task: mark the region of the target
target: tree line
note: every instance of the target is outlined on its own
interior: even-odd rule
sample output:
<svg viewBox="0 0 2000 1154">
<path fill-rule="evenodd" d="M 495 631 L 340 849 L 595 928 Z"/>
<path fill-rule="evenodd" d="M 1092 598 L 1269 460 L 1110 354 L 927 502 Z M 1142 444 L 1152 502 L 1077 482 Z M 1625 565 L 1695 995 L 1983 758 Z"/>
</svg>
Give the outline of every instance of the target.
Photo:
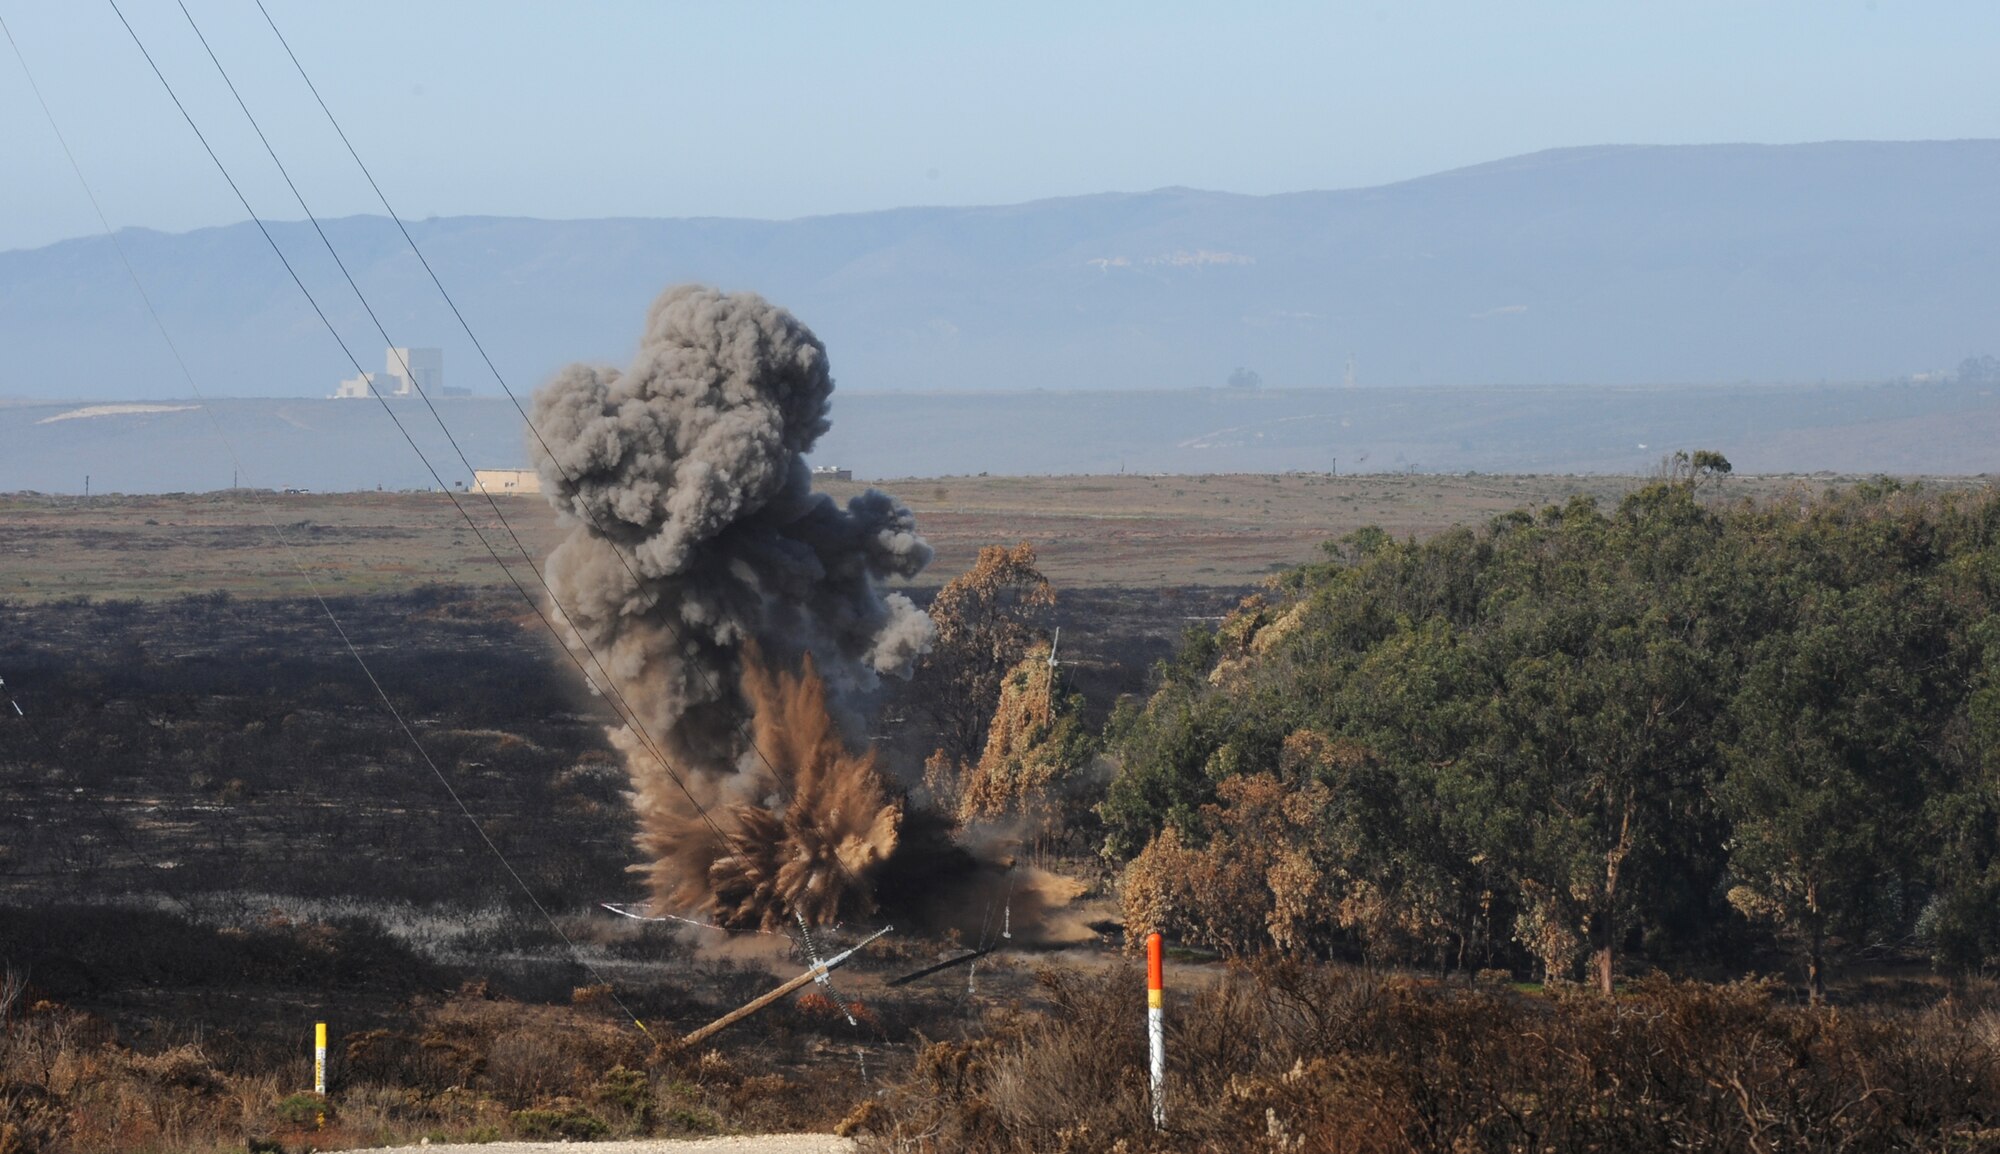
<svg viewBox="0 0 2000 1154">
<path fill-rule="evenodd" d="M 1741 971 L 1787 950 L 1818 998 L 1829 959 L 1862 951 L 1927 955 L 1948 972 L 1983 971 L 2000 960 L 2000 493 L 1941 494 L 1887 480 L 1756 504 L 1717 493 L 1727 461 L 1701 453 L 1608 511 L 1586 497 L 1413 543 L 1367 528 L 1328 545 L 1322 560 L 1282 575 L 1212 631 L 1192 631 L 1148 697 L 1122 702 L 1101 735 L 1113 772 L 1100 807 L 1106 856 L 1121 864 L 1127 921 L 1238 955 L 1277 949 L 1461 969 L 1504 968 L 1560 981 L 1585 977 L 1605 990 L 1634 964 L 1683 972 Z"/>
</svg>

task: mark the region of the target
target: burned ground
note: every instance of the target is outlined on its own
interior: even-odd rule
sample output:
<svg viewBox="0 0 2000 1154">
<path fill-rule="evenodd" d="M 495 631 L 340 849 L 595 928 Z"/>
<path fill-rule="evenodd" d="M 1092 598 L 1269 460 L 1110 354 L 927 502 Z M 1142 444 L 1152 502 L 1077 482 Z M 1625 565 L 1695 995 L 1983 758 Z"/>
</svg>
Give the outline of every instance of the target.
<svg viewBox="0 0 2000 1154">
<path fill-rule="evenodd" d="M 401 593 L 331 599 L 329 606 L 477 827 L 399 729 L 317 602 L 204 595 L 149 602 L 70 600 L 0 606 L 0 672 L 25 715 L 0 728 L 0 892 L 4 892 L 6 961 L 30 974 L 40 994 L 141 1024 L 167 1003 L 188 1023 L 259 1001 L 322 1004 L 340 998 L 366 1013 L 390 1013 L 416 990 L 442 991 L 474 977 L 521 997 L 562 996 L 595 980 L 550 929 L 533 903 L 552 911 L 597 969 L 625 982 L 650 952 L 675 940 L 594 910 L 595 902 L 637 898 L 625 778 L 604 739 L 611 711 L 585 693 L 518 600 L 491 590 L 431 587 Z M 1141 687 L 1147 666 L 1167 655 L 1188 618 L 1222 612 L 1236 590 L 1091 590 L 1065 598 L 1062 610 L 1079 684 L 1100 711 L 1116 693 Z M 738 985 L 639 1001 L 689 1022 L 763 980 L 766 965 L 753 955 Z M 883 705 L 883 735 L 914 751 L 925 742 L 910 701 L 893 694 Z M 325 926 L 340 948 L 305 955 L 286 935 L 305 923 Z M 936 949 L 895 943 L 865 958 L 936 957 Z M 365 973 L 334 963 L 334 957 L 365 958 Z M 514 884 L 483 832 L 526 885 Z"/>
<path fill-rule="evenodd" d="M 718 944 L 697 932 L 613 918 L 594 903 L 638 897 L 626 779 L 603 735 L 611 712 L 586 694 L 530 610 L 485 566 L 468 585 L 416 585 L 422 574 L 452 572 L 432 498 L 330 498 L 287 523 L 331 591 L 329 605 L 467 812 L 419 756 L 314 600 L 268 595 L 291 587 L 239 505 L 202 531 L 216 556 L 174 542 L 209 497 L 96 506 L 101 526 L 11 520 L 0 533 L 11 600 L 0 605 L 0 674 L 24 715 L 0 719 L 0 960 L 15 980 L 0 982 L 0 1129 L 24 1150 L 239 1148 L 246 1139 L 298 1148 L 512 1134 L 559 1137 L 845 1126 L 892 1149 L 1148 1148 L 1114 936 L 1070 952 L 1012 950 L 901 988 L 886 981 L 997 937 L 990 913 L 976 934 L 918 936 L 904 926 L 837 974 L 833 988 L 789 1000 L 693 1053 L 671 1045 L 677 1034 L 766 989 L 805 962 L 788 938 L 746 934 Z M 1229 977 L 1216 965 L 1177 965 L 1175 1078 L 1219 1104 L 1184 1119 L 1185 1148 L 1224 1147 L 1344 1117 L 1351 1148 L 1410 1149 L 1454 1135 L 1466 1149 L 1510 1149 L 1537 1134 L 1608 1135 L 1589 1080 L 1553 1093 L 1578 1062 L 1669 1088 L 1614 1101 L 1626 1140 L 1657 1118 L 1681 1118 L 1724 1148 L 1809 1148 L 1770 1139 L 1778 1128 L 1814 1125 L 1816 1104 L 1873 1094 L 1832 1147 L 1990 1141 L 2000 1113 L 1991 987 L 1914 970 L 1857 973 L 1840 1011 L 1797 1008 L 1782 984 L 1649 986 L 1603 1004 L 1470 978 L 1376 977 L 1331 965 L 1313 970 L 1304 1000 L 1280 970 Z M 1088 511 L 1078 508 L 1052 563 L 1065 673 L 1095 730 L 1119 695 L 1145 692 L 1188 628 L 1211 628 L 1253 588 L 1240 558 L 1228 583 L 1152 586 L 1063 579 L 1093 562 Z M 906 784 L 932 744 L 915 684 L 891 682 L 871 733 Z M 333 1023 L 333 1101 L 299 1100 L 312 1021 Z M 237 594 L 162 595 L 169 583 L 235 565 Z M 1105 912 L 1106 866 L 1088 850 L 1070 863 Z M 1734 1077 L 1740 1116 L 1721 1117 L 1706 1104 Z M 1084 1132 L 1076 1093 L 1113 1086 Z M 1422 1061 L 1432 1051 L 1488 1054 L 1490 1066 Z M 1618 1041 L 1636 1028 L 1673 1050 L 1639 1053 Z M 1251 1053 L 1232 1021 L 1271 1023 Z M 1003 512 L 980 524 L 997 531 L 1023 528 Z M 317 538 L 305 520 L 349 517 Z M 1339 1031 L 1293 1036 L 1308 1019 Z"/>
<path fill-rule="evenodd" d="M 391 1085 L 424 1103 L 389 1111 L 355 1138 L 482 1133 L 485 1125 L 531 1134 L 540 1123 L 511 1116 L 591 1091 L 607 1068 L 655 1061 L 686 1117 L 629 1124 L 637 1133 L 833 1125 L 863 1094 L 861 1048 L 876 1077 L 904 1061 L 918 1030 L 949 1031 L 985 1007 L 967 999 L 965 971 L 884 997 L 883 980 L 954 951 L 952 942 L 889 938 L 842 971 L 837 991 L 868 1006 L 853 1028 L 825 997 L 786 1002 L 723 1042 L 730 1059 L 654 1055 L 655 1045 L 757 994 L 806 961 L 788 938 L 752 935 L 697 950 L 687 930 L 614 918 L 595 903 L 638 897 L 626 781 L 604 738 L 610 711 L 584 693 L 518 600 L 487 590 L 432 588 L 330 601 L 345 641 L 317 603 L 207 595 L 148 602 L 69 600 L 0 606 L 0 674 L 24 713 L 0 727 L 0 962 L 23 983 L 2 1050 L 51 1030 L 67 1045 L 115 1042 L 145 1061 L 199 1041 L 201 1067 L 216 1085 L 304 1084 L 302 1045 L 315 1018 L 334 1022 L 337 1078 Z M 533 1088 L 537 1029 L 573 1039 L 575 1068 Z M 466 810 L 431 771 L 345 648 L 351 640 Z M 1149 626 L 1107 621 L 1094 626 L 1144 659 L 1164 643 Z M 467 1085 L 490 1089 L 494 1110 L 441 1106 Z M 264 1105 L 220 1132 L 283 1128 Z M 110 1137 L 73 1128 L 49 1149 L 84 1148 Z M 978 977 L 1021 984 L 1026 973 L 994 961 Z M 169 1148 L 188 1137 L 126 1120 Z"/>
<path fill-rule="evenodd" d="M 491 838 L 545 904 L 560 908 L 628 896 L 631 823 L 620 772 L 603 737 L 612 713 L 582 690 L 518 599 L 493 591 L 431 587 L 398 594 L 331 599 L 342 633 L 316 602 L 204 595 L 152 602 L 72 600 L 0 606 L 0 673 L 27 715 L 0 729 L 0 761 L 6 764 L 0 882 L 9 901 L 147 893 L 171 904 L 245 890 L 298 897 L 481 907 L 512 902 L 519 894 L 478 835 Z M 1189 620 L 1223 613 L 1239 590 L 1086 589 L 1066 594 L 1060 606 L 1075 683 L 1099 711 L 1119 693 L 1142 690 L 1147 667 L 1168 655 Z M 925 736 L 911 714 L 908 683 L 892 681 L 881 732 L 921 757 Z M 345 647 L 351 640 L 440 771 L 480 824 L 477 831 L 422 759 Z"/>
</svg>

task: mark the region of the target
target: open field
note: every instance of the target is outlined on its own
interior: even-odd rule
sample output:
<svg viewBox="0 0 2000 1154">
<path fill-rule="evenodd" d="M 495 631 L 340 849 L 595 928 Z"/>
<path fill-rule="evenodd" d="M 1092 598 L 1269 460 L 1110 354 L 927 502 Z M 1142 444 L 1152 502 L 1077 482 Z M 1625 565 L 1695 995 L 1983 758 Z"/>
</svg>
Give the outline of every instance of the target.
<svg viewBox="0 0 2000 1154">
<path fill-rule="evenodd" d="M 919 583 L 939 584 L 966 568 L 983 544 L 1034 541 L 1047 575 L 1060 586 L 1244 585 L 1315 556 L 1319 545 L 1368 524 L 1421 539 L 1455 524 L 1478 523 L 1507 510 L 1561 502 L 1583 493 L 1608 504 L 1643 481 L 1637 477 L 1275 474 L 1182 476 L 960 477 L 874 482 L 908 504 L 939 555 Z M 446 496 L 435 493 L 282 494 L 227 489 L 215 493 L 83 498 L 24 494 L 0 496 L 0 598 L 29 601 L 75 596 L 155 599 L 218 589 L 240 596 L 307 596 L 301 564 L 323 592 L 347 595 L 407 589 L 424 584 L 505 585 L 507 580 Z M 563 533 L 547 505 L 537 498 L 498 499 L 521 543 L 538 563 Z M 1815 492 L 1844 478 L 1816 476 L 1736 476 L 1715 491 L 1726 497 L 1769 497 L 1792 491 Z M 459 498 L 503 555 L 519 557 L 484 498 Z M 867 486 L 835 482 L 823 488 L 841 501 Z M 1936 478 L 1925 484 L 1952 487 L 1985 485 L 1979 478 Z"/>
<path fill-rule="evenodd" d="M 102 600 L 0 608 L 0 669 L 24 713 L 0 723 L 0 969 L 0 1029 L 0 1123 L 30 1137 L 7 1150 L 212 1149 L 201 1133 L 282 1134 L 284 1150 L 373 1145 L 399 1137 L 588 1136 L 562 1120 L 508 1119 L 570 1094 L 625 1135 L 827 1130 L 868 1093 L 858 1047 L 876 1079 L 906 1067 L 918 1031 L 951 1032 L 976 1021 L 990 1003 L 968 997 L 965 971 L 893 992 L 883 982 L 954 951 L 950 940 L 907 923 L 840 972 L 839 990 L 870 1007 L 860 1031 L 812 1000 L 784 1003 L 698 1052 L 663 1052 L 658 1045 L 742 1002 L 805 963 L 788 938 L 750 935 L 709 951 L 682 927 L 613 918 L 597 902 L 638 898 L 625 777 L 604 742 L 605 708 L 582 695 L 500 592 L 431 590 L 336 600 L 342 623 L 439 768 L 432 775 L 309 603 L 199 596 L 142 603 Z M 300 1045 L 316 1019 L 332 1023 L 340 1116 L 328 1132 L 290 1133 L 275 1103 L 310 1081 Z M 982 992 L 1033 1001 L 1030 966 L 994 958 L 978 972 Z M 13 1080 L 37 1052 L 74 1051 L 45 1081 L 57 1096 L 23 1099 Z M 672 1093 L 655 1101 L 600 1082 L 617 1065 Z M 52 1100 L 69 1123 L 61 1143 L 33 1144 Z M 146 1104 L 153 1060 L 181 1062 L 174 1082 Z M 114 1039 L 136 1057 L 99 1060 L 82 1054 Z M 520 1082 L 504 1096 L 464 1090 L 497 1078 Z"/>
<path fill-rule="evenodd" d="M 26 716 L 0 716 L 0 964 L 25 982 L 11 1010 L 0 982 L 0 1122 L 48 1150 L 306 1150 L 416 1141 L 846 1131 L 866 1150 L 1106 1150 L 1123 1134 L 1151 1135 L 1138 1065 L 1137 975 L 1123 954 L 1116 870 L 1087 843 L 1029 852 L 1084 886 L 1064 936 L 1034 944 L 1017 908 L 1012 949 L 905 986 L 888 983 L 991 937 L 990 928 L 905 919 L 836 977 L 841 997 L 861 1004 L 852 1027 L 821 992 L 785 1001 L 693 1050 L 673 1040 L 806 964 L 786 938 L 733 938 L 610 917 L 595 903 L 638 897 L 627 781 L 603 735 L 610 711 L 586 695 L 442 495 L 237 493 L 164 497 L 0 498 L 0 673 Z M 1615 1001 L 1530 985 L 1506 970 L 1438 977 L 1321 959 L 1303 967 L 1217 964 L 1212 953 L 1179 952 L 1170 997 L 1178 1129 L 1145 1149 L 1244 1148 L 1242 1135 L 1326 1135 L 1295 1150 L 1465 1148 L 1766 1149 L 1768 1127 L 1835 1134 L 1823 1149 L 1986 1147 L 2000 1128 L 2000 995 L 1984 979 L 1940 976 L 1910 962 L 1855 964 L 1835 982 L 1840 1011 L 1806 1010 L 1782 982 L 1672 983 L 1636 967 Z M 1096 729 L 1114 697 L 1152 689 L 1187 624 L 1219 620 L 1257 579 L 1368 523 L 1414 538 L 1582 494 L 1613 502 L 1635 477 L 1263 476 L 916 479 L 883 484 L 914 507 L 940 558 L 913 595 L 922 603 L 987 542 L 1032 539 L 1058 591 L 1067 681 Z M 871 730 L 886 768 L 913 789 L 934 737 L 896 682 Z M 427 752 L 418 756 L 299 583 L 271 526 L 280 525 Z M 334 1024 L 332 1117 L 316 1129 L 304 1042 L 316 1019 Z M 1734 477 L 1700 492 L 1709 501 L 1819 492 L 1830 477 Z M 532 557 L 541 558 L 560 532 L 543 502 L 517 497 L 504 506 Z M 1757 969 L 1782 970 L 1782 956 L 1750 952 Z"/>
</svg>

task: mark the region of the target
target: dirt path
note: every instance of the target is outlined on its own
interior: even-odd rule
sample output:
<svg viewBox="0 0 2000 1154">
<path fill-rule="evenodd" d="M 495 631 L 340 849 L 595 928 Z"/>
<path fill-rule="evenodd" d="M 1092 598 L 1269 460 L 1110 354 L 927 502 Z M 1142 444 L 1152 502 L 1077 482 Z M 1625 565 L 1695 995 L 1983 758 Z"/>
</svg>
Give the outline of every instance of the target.
<svg viewBox="0 0 2000 1154">
<path fill-rule="evenodd" d="M 683 1139 L 658 1139 L 585 1143 L 533 1142 L 503 1142 L 474 1145 L 440 1145 L 373 1148 L 377 1151 L 395 1150 L 401 1152 L 421 1150 L 426 1154 L 551 1154 L 562 1149 L 583 1154 L 851 1154 L 855 1147 L 849 1140 L 823 1134 L 784 1134 Z M 369 1154 L 365 1150 L 349 1154 Z"/>
</svg>

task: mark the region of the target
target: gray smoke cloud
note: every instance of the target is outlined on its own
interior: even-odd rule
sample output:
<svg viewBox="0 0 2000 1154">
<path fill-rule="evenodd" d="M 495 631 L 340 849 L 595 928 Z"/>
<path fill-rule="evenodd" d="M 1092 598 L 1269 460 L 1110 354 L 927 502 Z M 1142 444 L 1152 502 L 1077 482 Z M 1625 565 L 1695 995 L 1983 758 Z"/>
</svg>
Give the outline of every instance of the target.
<svg viewBox="0 0 2000 1154">
<path fill-rule="evenodd" d="M 546 577 L 572 628 L 566 642 L 595 651 L 640 724 L 705 806 L 720 806 L 732 838 L 782 815 L 798 766 L 770 766 L 747 738 L 756 704 L 745 682 L 777 673 L 822 680 L 825 709 L 850 745 L 861 742 L 864 705 L 883 676 L 907 676 L 935 637 L 931 620 L 903 595 L 881 589 L 884 579 L 917 575 L 933 557 L 906 507 L 873 489 L 840 506 L 813 488 L 804 456 L 827 429 L 833 383 L 824 346 L 804 324 L 756 295 L 683 285 L 666 291 L 650 308 L 637 355 L 627 370 L 572 364 L 535 394 L 534 422 L 548 448 L 533 446 L 544 490 L 571 530 L 547 561 Z M 636 733 L 612 732 L 632 774 L 647 870 L 657 897 L 685 907 L 712 898 L 717 861 L 728 857 Z"/>
</svg>

